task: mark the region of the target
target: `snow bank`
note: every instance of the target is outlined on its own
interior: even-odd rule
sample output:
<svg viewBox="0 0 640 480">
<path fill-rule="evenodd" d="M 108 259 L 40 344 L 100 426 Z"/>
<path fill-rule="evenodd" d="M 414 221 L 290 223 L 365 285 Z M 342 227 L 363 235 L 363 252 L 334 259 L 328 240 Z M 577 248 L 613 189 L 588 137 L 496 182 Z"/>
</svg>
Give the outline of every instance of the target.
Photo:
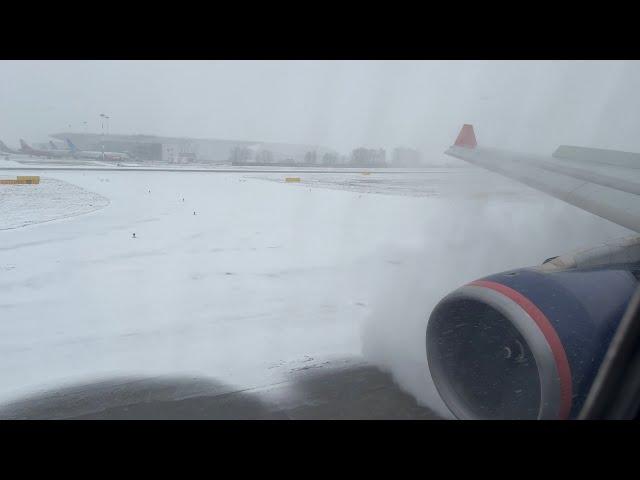
<svg viewBox="0 0 640 480">
<path fill-rule="evenodd" d="M 34 224 L 85 214 L 105 207 L 109 203 L 108 199 L 102 196 L 61 180 L 42 177 L 40 183 L 36 185 L 0 185 L 0 230 L 12 229 Z M 0 178 L 16 178 L 4 176 Z"/>
</svg>

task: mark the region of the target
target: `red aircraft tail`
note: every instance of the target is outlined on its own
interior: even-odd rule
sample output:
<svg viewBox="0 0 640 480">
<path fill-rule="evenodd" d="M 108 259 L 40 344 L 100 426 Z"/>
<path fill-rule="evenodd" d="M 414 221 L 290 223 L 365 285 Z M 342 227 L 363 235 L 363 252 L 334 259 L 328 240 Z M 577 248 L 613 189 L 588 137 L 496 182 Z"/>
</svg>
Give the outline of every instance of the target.
<svg viewBox="0 0 640 480">
<path fill-rule="evenodd" d="M 459 146 L 469 148 L 475 148 L 477 145 L 477 143 L 474 131 L 473 126 L 469 124 L 464 124 L 455 142 L 455 146 Z"/>
<path fill-rule="evenodd" d="M 22 139 L 20 139 L 20 143 L 22 150 L 29 152 L 34 150 Z"/>
</svg>

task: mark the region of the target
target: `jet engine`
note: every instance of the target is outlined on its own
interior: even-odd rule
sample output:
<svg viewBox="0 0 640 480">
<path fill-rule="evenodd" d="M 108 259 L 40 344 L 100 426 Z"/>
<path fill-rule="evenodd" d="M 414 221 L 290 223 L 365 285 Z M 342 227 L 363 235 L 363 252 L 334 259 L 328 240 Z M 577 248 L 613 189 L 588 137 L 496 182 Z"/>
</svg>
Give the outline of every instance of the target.
<svg viewBox="0 0 640 480">
<path fill-rule="evenodd" d="M 507 271 L 477 280 L 459 288 L 442 299 L 433 310 L 428 323 L 426 337 L 427 358 L 433 381 L 444 402 L 456 417 L 462 419 L 565 419 L 577 416 L 617 327 L 637 286 L 640 275 L 640 241 L 636 238 L 622 243 L 604 245 L 572 255 L 551 258 L 540 266 Z"/>
</svg>

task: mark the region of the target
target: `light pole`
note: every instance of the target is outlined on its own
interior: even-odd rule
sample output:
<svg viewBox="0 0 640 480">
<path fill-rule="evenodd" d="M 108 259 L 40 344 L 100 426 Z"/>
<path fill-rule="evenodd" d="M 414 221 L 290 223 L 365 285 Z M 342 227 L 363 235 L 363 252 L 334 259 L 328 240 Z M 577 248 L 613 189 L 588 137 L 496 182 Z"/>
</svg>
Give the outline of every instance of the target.
<svg viewBox="0 0 640 480">
<path fill-rule="evenodd" d="M 101 119 L 102 142 L 102 161 L 104 161 L 104 120 L 109 118 L 105 114 L 101 113 L 100 115 Z"/>
<path fill-rule="evenodd" d="M 82 122 L 84 127 L 85 135 L 87 132 L 87 121 L 83 121 L 85 122 Z"/>
</svg>

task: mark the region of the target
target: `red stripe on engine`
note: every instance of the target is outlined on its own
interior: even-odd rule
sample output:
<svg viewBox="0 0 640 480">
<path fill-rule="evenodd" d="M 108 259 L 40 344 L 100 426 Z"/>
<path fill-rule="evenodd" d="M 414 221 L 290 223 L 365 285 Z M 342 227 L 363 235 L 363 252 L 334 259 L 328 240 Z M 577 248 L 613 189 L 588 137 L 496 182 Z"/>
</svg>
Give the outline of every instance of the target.
<svg viewBox="0 0 640 480">
<path fill-rule="evenodd" d="M 468 284 L 472 286 L 478 286 L 491 289 L 504 295 L 518 304 L 535 322 L 543 334 L 552 351 L 560 379 L 561 397 L 561 403 L 559 415 L 560 419 L 567 419 L 570 413 L 572 400 L 572 386 L 570 366 L 563 346 L 555 330 L 548 319 L 544 314 L 534 303 L 517 291 L 499 283 L 485 280 L 478 280 Z"/>
</svg>

